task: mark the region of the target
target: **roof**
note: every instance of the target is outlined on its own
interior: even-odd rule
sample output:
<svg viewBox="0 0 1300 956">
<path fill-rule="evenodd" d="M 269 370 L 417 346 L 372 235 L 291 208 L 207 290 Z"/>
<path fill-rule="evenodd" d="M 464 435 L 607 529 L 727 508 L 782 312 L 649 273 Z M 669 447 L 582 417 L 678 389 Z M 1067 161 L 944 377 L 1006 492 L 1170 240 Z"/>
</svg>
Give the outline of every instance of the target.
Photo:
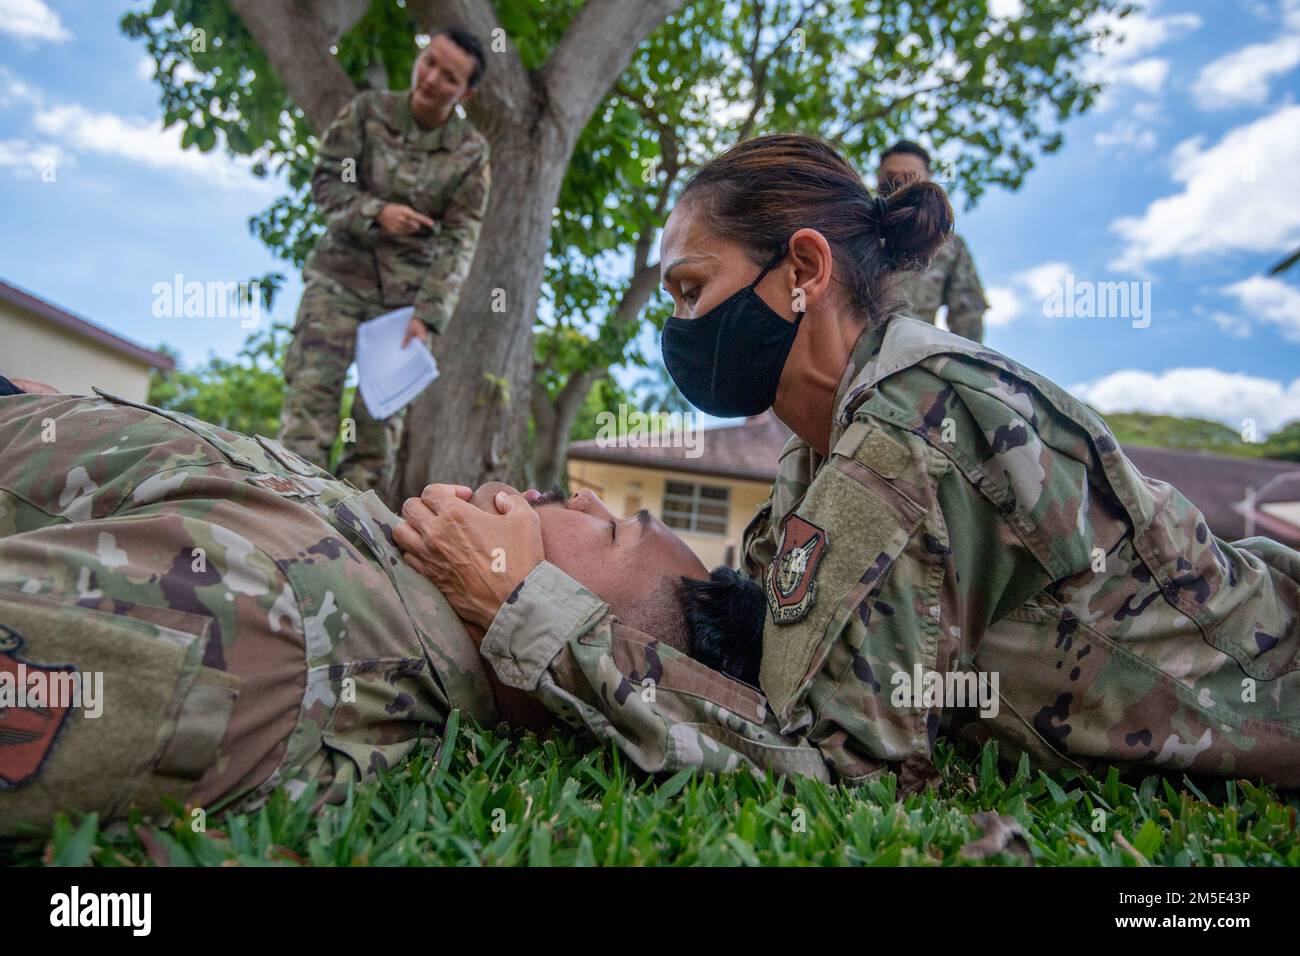
<svg viewBox="0 0 1300 956">
<path fill-rule="evenodd" d="M 170 370 L 175 367 L 174 360 L 163 353 L 143 347 L 8 283 L 0 280 L 0 300 L 81 336 L 92 340 L 112 350 L 155 368 Z"/>
<path fill-rule="evenodd" d="M 1200 451 L 1124 445 L 1125 453 L 1144 476 L 1173 485 L 1203 513 L 1215 536 L 1231 541 L 1245 536 L 1246 528 L 1244 501 L 1250 488 L 1258 489 L 1282 474 L 1297 473 L 1296 481 L 1281 481 L 1258 497 L 1257 504 L 1300 500 L 1300 462 L 1218 455 Z M 601 447 L 597 440 L 578 441 L 569 448 L 569 458 L 722 477 L 769 482 L 775 478 L 778 455 L 792 432 L 769 411 L 737 425 L 705 429 L 698 431 L 700 457 L 689 458 L 685 447 Z M 1254 521 L 1255 532 L 1300 549 L 1300 529 L 1257 508 Z"/>
<path fill-rule="evenodd" d="M 1281 474 L 1296 473 L 1297 480 L 1280 481 L 1256 500 L 1258 504 L 1300 500 L 1300 462 L 1226 456 L 1192 450 L 1125 445 L 1124 452 L 1143 475 L 1172 485 L 1201 510 L 1214 534 L 1231 542 L 1246 534 L 1244 502 L 1251 488 L 1258 489 Z M 1300 529 L 1256 509 L 1254 533 L 1267 535 L 1293 547 L 1300 547 Z"/>
<path fill-rule="evenodd" d="M 792 433 L 769 411 L 737 425 L 699 429 L 695 434 L 698 448 L 674 447 L 603 447 L 599 439 L 580 441 L 570 445 L 568 455 L 571 459 L 647 467 L 767 483 L 773 480 L 780 450 Z M 688 452 L 703 451 L 699 457 L 689 457 Z"/>
</svg>

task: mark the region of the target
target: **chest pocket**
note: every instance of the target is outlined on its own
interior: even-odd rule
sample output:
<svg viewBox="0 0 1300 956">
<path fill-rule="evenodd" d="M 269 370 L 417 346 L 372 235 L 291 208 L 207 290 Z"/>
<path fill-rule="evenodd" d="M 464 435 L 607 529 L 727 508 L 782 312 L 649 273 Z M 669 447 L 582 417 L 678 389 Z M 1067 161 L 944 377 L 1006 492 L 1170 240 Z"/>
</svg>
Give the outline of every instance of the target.
<svg viewBox="0 0 1300 956">
<path fill-rule="evenodd" d="M 877 590 L 921 523 L 926 510 L 893 487 L 888 478 L 897 476 L 908 457 L 907 449 L 878 430 L 872 430 L 870 440 L 862 428 L 838 444 L 827 464 L 821 468 L 800 505 L 784 523 L 778 553 L 765 573 L 765 589 L 769 596 L 769 615 L 765 626 L 760 677 L 761 685 L 784 728 L 799 723 L 794 713 L 839 634 L 871 593 Z M 799 582 L 790 580 L 795 570 L 810 577 L 804 598 L 811 598 L 810 607 L 799 617 L 783 612 L 781 594 L 801 594 Z M 823 551 L 817 556 L 807 543 L 820 531 Z M 805 555 L 792 554 L 797 546 L 805 549 Z"/>
</svg>

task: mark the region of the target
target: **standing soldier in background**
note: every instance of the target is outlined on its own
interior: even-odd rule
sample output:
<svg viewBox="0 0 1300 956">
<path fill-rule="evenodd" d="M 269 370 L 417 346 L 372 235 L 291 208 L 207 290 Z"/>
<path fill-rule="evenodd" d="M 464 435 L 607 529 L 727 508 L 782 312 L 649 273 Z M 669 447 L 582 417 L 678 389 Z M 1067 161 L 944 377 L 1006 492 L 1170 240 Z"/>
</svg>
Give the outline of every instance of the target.
<svg viewBox="0 0 1300 956">
<path fill-rule="evenodd" d="M 431 335 L 446 329 L 473 261 L 490 189 L 489 144 L 455 109 L 475 92 L 486 66 L 481 43 L 471 34 L 453 27 L 437 32 L 416 60 L 410 92 L 362 92 L 344 108 L 323 136 L 312 181 L 313 197 L 328 227 L 304 267 L 305 288 L 285 362 L 286 389 L 279 438 L 290 450 L 326 468 L 338 427 L 345 374 L 353 359 L 358 324 L 397 307 L 414 305 L 415 313 L 404 337 L 403 348 L 415 340 L 427 346 Z M 346 435 L 337 474 L 363 490 L 379 487 L 393 466 L 405 411 L 380 422 L 371 417 L 358 393 L 353 404 L 354 435 Z"/>
<path fill-rule="evenodd" d="M 954 232 L 935 254 L 929 268 L 923 273 L 909 274 L 900 288 L 907 304 L 905 310 L 908 314 L 934 325 L 939 305 L 947 305 L 947 324 L 950 331 L 978 342 L 982 341 L 984 312 L 988 307 L 971 255 L 963 239 Z M 878 191 L 882 196 L 891 192 L 907 179 L 930 179 L 930 155 L 922 146 L 907 140 L 899 140 L 882 155 L 877 175 Z"/>
</svg>

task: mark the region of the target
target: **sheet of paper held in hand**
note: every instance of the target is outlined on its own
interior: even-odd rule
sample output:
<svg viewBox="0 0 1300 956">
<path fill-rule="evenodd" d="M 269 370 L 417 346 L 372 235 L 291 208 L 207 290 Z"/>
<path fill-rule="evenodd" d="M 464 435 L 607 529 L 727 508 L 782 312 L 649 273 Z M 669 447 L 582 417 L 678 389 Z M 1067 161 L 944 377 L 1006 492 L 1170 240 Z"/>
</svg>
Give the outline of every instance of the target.
<svg viewBox="0 0 1300 956">
<path fill-rule="evenodd" d="M 401 347 L 405 331 L 414 313 L 412 306 L 397 309 L 361 323 L 357 331 L 356 356 L 360 392 L 367 409 L 375 419 L 386 419 L 407 405 L 429 385 L 439 374 L 436 362 L 429 350 L 418 340 L 412 340 L 405 349 Z"/>
</svg>

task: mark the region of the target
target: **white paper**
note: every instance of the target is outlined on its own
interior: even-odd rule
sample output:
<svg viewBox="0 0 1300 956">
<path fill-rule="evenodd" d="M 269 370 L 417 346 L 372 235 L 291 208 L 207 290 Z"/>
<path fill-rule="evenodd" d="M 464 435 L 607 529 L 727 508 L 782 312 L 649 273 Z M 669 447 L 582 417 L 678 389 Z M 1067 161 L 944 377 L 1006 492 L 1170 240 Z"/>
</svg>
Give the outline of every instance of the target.
<svg viewBox="0 0 1300 956">
<path fill-rule="evenodd" d="M 409 306 L 394 310 L 362 323 L 357 327 L 356 358 L 359 381 L 358 389 L 370 414 L 377 420 L 387 419 L 407 405 L 426 388 L 439 374 L 435 359 L 427 348 L 418 340 L 413 340 L 403 349 L 402 340 L 415 310 Z"/>
</svg>

